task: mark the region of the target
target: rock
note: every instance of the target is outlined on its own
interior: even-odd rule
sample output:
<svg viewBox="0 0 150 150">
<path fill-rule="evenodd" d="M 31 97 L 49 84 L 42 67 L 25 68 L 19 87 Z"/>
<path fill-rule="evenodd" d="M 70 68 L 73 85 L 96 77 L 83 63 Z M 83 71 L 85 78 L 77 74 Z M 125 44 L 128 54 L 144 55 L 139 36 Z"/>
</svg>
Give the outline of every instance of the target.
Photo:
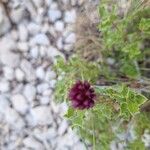
<svg viewBox="0 0 150 150">
<path fill-rule="evenodd" d="M 41 32 L 44 33 L 45 33 L 49 32 L 50 26 L 48 22 L 46 22 L 42 24 Z"/>
<path fill-rule="evenodd" d="M 54 139 L 57 135 L 57 133 L 55 129 L 53 128 L 49 128 L 47 132 L 47 139 Z"/>
<path fill-rule="evenodd" d="M 32 0 L 35 6 L 38 8 L 42 7 L 43 3 L 43 0 Z"/>
<path fill-rule="evenodd" d="M 43 68 L 42 67 L 38 67 L 36 70 L 36 77 L 42 80 L 45 78 L 45 72 Z"/>
<path fill-rule="evenodd" d="M 65 42 L 68 43 L 74 43 L 76 39 L 75 33 L 71 33 L 66 37 Z"/>
<path fill-rule="evenodd" d="M 25 76 L 28 81 L 32 81 L 35 80 L 35 74 L 34 69 L 31 64 L 30 62 L 25 59 L 24 58 L 21 62 L 21 68 L 25 73 L 26 76 Z"/>
<path fill-rule="evenodd" d="M 72 150 L 86 150 L 86 148 L 83 143 L 79 142 L 78 142 L 76 143 L 75 143 Z"/>
<path fill-rule="evenodd" d="M 7 32 L 10 28 L 11 27 L 8 17 L 7 17 L 3 7 L 0 3 L 0 35 L 2 35 Z"/>
<path fill-rule="evenodd" d="M 52 94 L 53 93 L 52 89 L 48 89 L 43 92 L 43 96 L 46 96 L 50 97 Z"/>
<path fill-rule="evenodd" d="M 13 90 L 11 91 L 12 93 L 11 94 L 21 93 L 23 91 L 23 87 L 24 85 L 20 82 L 21 83 L 14 82 L 15 84 L 11 86 L 13 86 Z"/>
<path fill-rule="evenodd" d="M 36 35 L 30 40 L 30 43 L 33 45 L 39 44 L 37 45 L 45 45 L 46 46 L 50 44 L 49 41 L 48 37 L 44 34 L 42 33 L 40 33 Z"/>
<path fill-rule="evenodd" d="M 115 62 L 116 61 L 112 58 L 107 58 L 107 62 L 109 65 L 113 65 Z"/>
<path fill-rule="evenodd" d="M 20 94 L 15 94 L 17 95 L 13 95 L 11 98 L 11 100 L 12 104 L 16 111 L 20 112 L 21 114 L 25 114 L 27 112 L 28 108 L 28 106 L 25 98 L 23 98 L 25 97 Z"/>
<path fill-rule="evenodd" d="M 63 38 L 61 36 L 59 39 L 58 37 L 57 44 L 57 48 L 61 50 L 62 48 L 63 50 Z"/>
<path fill-rule="evenodd" d="M 41 104 L 44 105 L 48 105 L 50 101 L 50 97 L 46 96 L 45 96 L 43 97 L 42 97 L 39 99 Z"/>
<path fill-rule="evenodd" d="M 64 50 L 68 52 L 69 52 L 73 49 L 73 45 L 71 44 L 64 44 Z"/>
<path fill-rule="evenodd" d="M 19 68 L 18 67 L 15 71 L 15 76 L 18 82 L 19 81 L 23 81 L 25 77 L 25 75 L 23 71 Z"/>
<path fill-rule="evenodd" d="M 53 79 L 56 79 L 56 73 L 50 69 L 48 69 L 46 73 L 45 79 L 48 83 L 49 82 Z"/>
<path fill-rule="evenodd" d="M 47 48 L 43 46 L 40 46 L 39 50 L 40 56 L 41 57 L 46 57 L 47 53 Z"/>
<path fill-rule="evenodd" d="M 58 133 L 59 135 L 63 135 L 67 129 L 68 128 L 68 124 L 67 124 L 66 120 L 63 120 L 60 125 L 58 129 Z"/>
<path fill-rule="evenodd" d="M 27 52 L 29 48 L 28 43 L 26 42 L 18 42 L 17 45 L 18 50 L 22 52 Z"/>
<path fill-rule="evenodd" d="M 49 87 L 48 83 L 42 83 L 38 85 L 37 87 L 37 91 L 40 95 L 41 94 L 49 88 Z"/>
<path fill-rule="evenodd" d="M 36 122 L 37 125 L 44 125 L 51 124 L 53 122 L 52 119 L 52 115 L 49 107 L 47 106 L 39 106 L 32 108 L 31 113 L 31 114 L 33 118 L 34 122 Z"/>
<path fill-rule="evenodd" d="M 69 11 L 66 11 L 65 14 L 64 21 L 67 23 L 74 23 L 76 19 L 76 11 L 73 9 Z"/>
<path fill-rule="evenodd" d="M 34 35 L 38 33 L 39 32 L 41 27 L 39 27 L 41 26 L 33 22 L 30 22 L 27 27 L 28 31 L 31 35 Z"/>
<path fill-rule="evenodd" d="M 13 68 L 17 66 L 19 64 L 20 60 L 20 56 L 12 52 L 13 48 L 14 50 L 16 46 L 16 44 L 13 40 L 8 37 L 3 37 L 5 38 L 1 38 L 0 41 L 0 47 L 1 45 L 0 54 L 0 61 L 5 65 L 10 66 L 8 67 L 13 67 Z"/>
<path fill-rule="evenodd" d="M 23 24 L 19 24 L 18 27 L 19 33 L 19 37 L 20 41 L 24 42 L 27 41 L 28 37 L 28 31 L 25 25 Z"/>
<path fill-rule="evenodd" d="M 6 96 L 4 95 L 0 95 L 0 113 L 4 113 L 5 111 L 9 106 L 9 102 Z"/>
<path fill-rule="evenodd" d="M 23 19 L 25 13 L 23 12 L 25 12 L 23 7 L 19 7 L 16 9 L 11 9 L 10 16 L 12 21 L 17 24 Z"/>
<path fill-rule="evenodd" d="M 50 86 L 50 88 L 54 88 L 56 83 L 56 80 L 51 80 L 49 84 Z"/>
<path fill-rule="evenodd" d="M 12 68 L 5 66 L 6 67 L 3 67 L 4 76 L 7 80 L 11 80 L 10 81 L 14 79 L 14 70 Z"/>
<path fill-rule="evenodd" d="M 48 14 L 50 21 L 54 22 L 60 18 L 61 18 L 61 14 L 62 15 L 60 10 L 54 9 L 52 10 L 51 8 L 48 12 Z"/>
<path fill-rule="evenodd" d="M 22 130 L 25 125 L 24 121 L 23 120 L 15 110 L 9 107 L 5 110 L 5 118 L 6 122 L 10 125 L 10 127 L 16 130 L 17 131 L 18 131 Z"/>
<path fill-rule="evenodd" d="M 11 33 L 11 39 L 14 39 L 12 40 L 17 42 L 19 39 L 19 34 L 17 30 L 16 29 L 12 29 L 10 33 Z"/>
<path fill-rule="evenodd" d="M 144 143 L 146 147 L 150 147 L 150 134 L 148 129 L 147 128 L 144 132 L 144 134 L 142 138 L 142 140 Z"/>
<path fill-rule="evenodd" d="M 10 89 L 10 83 L 8 81 L 4 80 L 0 80 L 0 92 L 4 93 L 2 92 L 8 92 Z"/>
<path fill-rule="evenodd" d="M 4 36 L 6 37 L 0 38 L 0 45 L 1 47 L 0 52 L 0 56 L 4 54 L 4 53 L 8 54 L 7 53 L 12 51 L 12 50 L 16 48 L 16 43 L 14 42 L 15 41 L 10 38 L 10 37 Z"/>
<path fill-rule="evenodd" d="M 47 49 L 47 53 L 48 57 L 52 58 L 53 62 L 54 61 L 56 56 L 59 56 L 64 57 L 62 53 L 58 51 L 55 47 L 50 46 L 48 50 Z"/>
<path fill-rule="evenodd" d="M 54 25 L 55 29 L 58 31 L 62 32 L 64 29 L 64 23 L 61 21 L 57 21 Z"/>
<path fill-rule="evenodd" d="M 15 54 L 11 52 L 5 52 L 7 53 L 3 53 L 0 57 L 1 57 L 1 60 L 3 64 L 9 66 L 9 67 L 13 67 L 13 68 L 18 66 L 20 61 L 20 59 L 19 55 Z"/>
<path fill-rule="evenodd" d="M 71 5 L 73 6 L 77 5 L 77 4 L 79 0 L 78 1 L 74 0 L 71 0 Z M 80 6 L 80 5 L 79 4 L 79 6 Z"/>
<path fill-rule="evenodd" d="M 23 140 L 23 144 L 27 147 L 26 148 L 30 149 L 41 150 L 43 149 L 43 147 L 41 143 L 40 143 L 32 137 L 27 137 Z"/>
<path fill-rule="evenodd" d="M 45 4 L 48 6 L 50 6 L 53 0 L 45 0 Z"/>
<path fill-rule="evenodd" d="M 36 94 L 36 90 L 34 86 L 30 84 L 26 84 L 28 85 L 25 85 L 23 92 L 24 95 L 29 102 L 33 101 L 35 98 Z"/>
<path fill-rule="evenodd" d="M 59 114 L 59 108 L 61 108 L 57 105 L 56 104 L 54 101 L 51 101 L 50 104 L 51 108 L 53 111 L 53 112 L 57 114 L 58 112 Z"/>
<path fill-rule="evenodd" d="M 53 1 L 50 7 L 50 9 L 54 10 L 58 9 L 58 3 L 54 1 Z"/>
<path fill-rule="evenodd" d="M 32 58 L 38 58 L 39 54 L 39 52 L 38 47 L 34 47 L 30 50 L 30 54 Z"/>
</svg>

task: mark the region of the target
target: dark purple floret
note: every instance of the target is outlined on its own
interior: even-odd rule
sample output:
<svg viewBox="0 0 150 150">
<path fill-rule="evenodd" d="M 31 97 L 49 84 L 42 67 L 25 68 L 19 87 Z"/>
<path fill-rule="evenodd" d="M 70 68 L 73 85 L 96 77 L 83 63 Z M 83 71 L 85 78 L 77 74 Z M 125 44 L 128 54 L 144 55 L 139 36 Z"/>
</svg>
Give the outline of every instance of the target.
<svg viewBox="0 0 150 150">
<path fill-rule="evenodd" d="M 69 92 L 69 99 L 71 100 L 72 104 L 73 107 L 79 109 L 88 109 L 94 106 L 95 101 L 96 97 L 96 95 L 93 88 L 91 86 L 89 82 L 85 81 L 77 81 L 72 87 Z"/>
</svg>

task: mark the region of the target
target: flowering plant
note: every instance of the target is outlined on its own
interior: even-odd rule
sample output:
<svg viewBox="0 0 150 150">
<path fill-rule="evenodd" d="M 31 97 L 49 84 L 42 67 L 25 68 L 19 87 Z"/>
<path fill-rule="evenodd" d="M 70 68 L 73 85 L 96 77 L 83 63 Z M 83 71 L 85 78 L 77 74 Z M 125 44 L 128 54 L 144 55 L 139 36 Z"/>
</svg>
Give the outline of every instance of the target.
<svg viewBox="0 0 150 150">
<path fill-rule="evenodd" d="M 149 148 L 150 143 L 146 143 L 142 138 L 146 135 L 150 135 L 150 120 L 149 89 L 150 85 L 148 77 L 150 72 L 149 72 L 147 59 L 149 55 L 149 51 L 147 50 L 149 30 L 150 30 L 148 15 L 149 7 L 147 1 L 134 0 L 134 2 L 129 8 L 127 13 L 122 16 L 119 15 L 116 3 L 113 4 L 112 1 L 108 1 L 102 0 L 98 10 L 100 15 L 100 22 L 98 26 L 101 36 L 101 47 L 97 50 L 101 51 L 101 60 L 97 59 L 93 61 L 86 60 L 77 55 L 70 57 L 68 61 L 66 61 L 62 58 L 58 58 L 55 68 L 59 76 L 55 92 L 56 100 L 60 102 L 66 102 L 68 105 L 68 110 L 65 115 L 71 123 L 71 127 L 80 135 L 86 146 L 92 145 L 93 150 L 109 150 L 113 143 L 119 146 L 120 144 L 124 149 L 133 150 L 144 150 Z M 122 135 L 124 135 L 122 139 Z"/>
</svg>

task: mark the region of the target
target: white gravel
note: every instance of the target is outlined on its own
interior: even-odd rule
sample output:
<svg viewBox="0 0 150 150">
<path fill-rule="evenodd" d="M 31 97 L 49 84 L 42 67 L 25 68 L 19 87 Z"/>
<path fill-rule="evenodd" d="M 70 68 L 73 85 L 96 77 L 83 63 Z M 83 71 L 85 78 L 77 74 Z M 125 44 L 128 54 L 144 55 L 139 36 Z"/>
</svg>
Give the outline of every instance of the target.
<svg viewBox="0 0 150 150">
<path fill-rule="evenodd" d="M 54 89 L 56 82 L 56 74 L 52 68 L 53 64 L 56 60 L 56 56 L 60 56 L 65 57 L 65 51 L 67 54 L 71 51 L 72 45 L 75 41 L 75 34 L 73 33 L 72 26 L 75 21 L 76 15 L 76 8 L 77 4 L 81 4 L 83 0 L 62 0 L 58 1 L 52 0 L 28 0 L 24 1 L 16 0 L 6 0 L 5 3 L 8 10 L 6 11 L 4 6 L 0 3 L 0 150 L 15 150 L 19 149 L 23 150 L 27 150 L 31 149 L 36 150 L 84 150 L 84 146 L 74 132 L 69 128 L 68 123 L 63 117 L 64 113 L 67 109 L 66 105 L 64 104 L 59 105 L 54 102 Z"/>
</svg>

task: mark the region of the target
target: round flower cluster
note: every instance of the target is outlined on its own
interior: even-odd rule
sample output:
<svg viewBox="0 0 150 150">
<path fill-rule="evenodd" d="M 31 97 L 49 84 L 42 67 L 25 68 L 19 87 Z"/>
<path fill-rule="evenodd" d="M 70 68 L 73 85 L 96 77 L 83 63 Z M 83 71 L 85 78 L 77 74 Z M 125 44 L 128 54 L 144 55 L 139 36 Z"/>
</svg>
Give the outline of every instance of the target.
<svg viewBox="0 0 150 150">
<path fill-rule="evenodd" d="M 72 87 L 69 92 L 69 99 L 71 100 L 72 104 L 73 107 L 79 109 L 88 109 L 94 106 L 95 101 L 96 97 L 96 95 L 93 88 L 91 86 L 89 82 L 85 81 L 81 82 L 83 81 L 77 81 Z"/>
</svg>

